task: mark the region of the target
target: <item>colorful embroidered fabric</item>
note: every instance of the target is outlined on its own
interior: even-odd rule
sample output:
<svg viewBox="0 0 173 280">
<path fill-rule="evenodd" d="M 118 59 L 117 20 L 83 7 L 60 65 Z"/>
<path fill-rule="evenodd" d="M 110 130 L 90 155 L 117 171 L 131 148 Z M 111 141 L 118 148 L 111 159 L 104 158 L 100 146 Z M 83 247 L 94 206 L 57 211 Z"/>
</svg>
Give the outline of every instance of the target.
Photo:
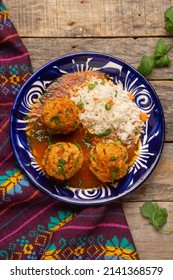
<svg viewBox="0 0 173 280">
<path fill-rule="evenodd" d="M 22 85 L 32 73 L 32 69 L 29 55 L 18 34 L 12 22 L 4 4 L 0 0 L 0 259 L 12 260 L 16 259 L 27 260 L 34 260 L 39 259 L 46 260 L 75 259 L 84 260 L 109 259 L 107 260 L 127 259 L 134 260 L 139 258 L 121 205 L 120 203 L 114 202 L 105 205 L 85 207 L 67 204 L 53 199 L 42 192 L 32 185 L 20 170 L 13 155 L 9 137 L 10 114 L 13 102 Z"/>
</svg>

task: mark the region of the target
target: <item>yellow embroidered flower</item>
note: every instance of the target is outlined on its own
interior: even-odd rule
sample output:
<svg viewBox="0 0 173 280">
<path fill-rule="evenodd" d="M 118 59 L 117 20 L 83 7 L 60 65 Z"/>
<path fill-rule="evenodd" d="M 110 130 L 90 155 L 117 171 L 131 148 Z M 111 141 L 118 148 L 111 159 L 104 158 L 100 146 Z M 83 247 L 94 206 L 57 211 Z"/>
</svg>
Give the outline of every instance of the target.
<svg viewBox="0 0 173 280">
<path fill-rule="evenodd" d="M 77 246 L 79 247 L 75 248 L 74 253 L 74 255 L 79 256 L 83 254 L 84 250 L 82 246 Z"/>
<path fill-rule="evenodd" d="M 24 254 L 31 254 L 34 247 L 33 248 L 32 244 L 25 244 L 25 247 L 24 245 L 23 250 Z"/>
<path fill-rule="evenodd" d="M 20 77 L 15 75 L 12 75 L 9 79 L 12 84 L 17 85 L 20 81 Z"/>
</svg>

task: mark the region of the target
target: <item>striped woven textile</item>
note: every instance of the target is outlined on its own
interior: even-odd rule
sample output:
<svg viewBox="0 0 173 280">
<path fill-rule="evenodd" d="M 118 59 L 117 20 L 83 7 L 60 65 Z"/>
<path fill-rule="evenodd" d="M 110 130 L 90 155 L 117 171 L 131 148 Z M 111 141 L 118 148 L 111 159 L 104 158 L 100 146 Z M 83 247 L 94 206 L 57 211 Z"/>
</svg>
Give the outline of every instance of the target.
<svg viewBox="0 0 173 280">
<path fill-rule="evenodd" d="M 76 260 L 117 260 L 121 259 L 134 260 L 139 258 L 123 211 L 121 203 L 113 202 L 105 205 L 93 206 L 77 206 L 64 203 L 50 197 L 45 194 L 32 185 L 19 168 L 14 157 L 10 141 L 9 129 L 10 123 L 10 114 L 13 102 L 24 82 L 29 78 L 32 73 L 32 68 L 29 54 L 24 45 L 16 30 L 4 3 L 0 0 L 0 260 Z"/>
</svg>

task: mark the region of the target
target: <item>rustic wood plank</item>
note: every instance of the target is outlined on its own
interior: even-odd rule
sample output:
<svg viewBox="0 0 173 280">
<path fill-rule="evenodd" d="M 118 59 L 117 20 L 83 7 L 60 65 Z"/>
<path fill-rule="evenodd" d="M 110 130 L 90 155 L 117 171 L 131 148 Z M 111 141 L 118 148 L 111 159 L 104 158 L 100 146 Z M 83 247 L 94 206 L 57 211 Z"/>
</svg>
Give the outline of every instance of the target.
<svg viewBox="0 0 173 280">
<path fill-rule="evenodd" d="M 161 201 L 168 201 L 173 202 L 173 196 L 169 195 L 173 192 L 173 186 L 172 182 L 173 176 L 173 166 L 172 162 L 173 154 L 173 144 L 168 143 L 170 144 L 165 144 L 160 160 L 152 174 L 148 177 L 146 181 L 132 194 L 130 194 L 123 199 L 123 201 L 150 201 L 154 200 Z"/>
<path fill-rule="evenodd" d="M 78 38 L 23 38 L 23 42 L 27 48 L 30 53 L 32 59 L 34 70 L 38 69 L 41 66 L 51 60 L 65 54 L 74 52 L 91 51 L 106 53 L 117 57 L 125 61 L 135 67 L 139 66 L 141 59 L 143 55 L 152 55 L 154 51 L 156 44 L 160 37 L 154 38 L 136 38 L 138 39 L 130 38 Z M 148 79 L 152 80 L 172 80 L 173 63 L 169 67 L 165 67 L 161 69 L 155 69 Z M 173 38 L 165 38 L 165 42 L 169 45 L 173 44 Z M 170 59 L 173 61 L 173 49 L 169 53 Z"/>
<path fill-rule="evenodd" d="M 148 221 L 141 216 L 140 211 L 140 207 L 144 204 L 140 202 L 134 202 L 126 203 L 123 203 L 124 211 L 134 240 L 140 259 L 145 260 L 173 260 L 173 250 L 172 241 L 173 233 L 169 234 L 162 233 L 154 229 L 152 225 L 150 225 Z M 159 206 L 163 208 L 166 208 L 168 212 L 168 216 L 167 223 L 164 227 L 164 229 L 173 229 L 173 202 L 158 202 Z"/>
<path fill-rule="evenodd" d="M 168 0 L 147 0 L 143 1 L 133 0 L 135 1 L 127 0 L 122 1 L 120 0 L 98 0 L 94 1 L 90 0 L 62 0 L 54 0 L 50 1 L 42 0 L 29 0 L 25 1 L 21 0 L 7 0 L 6 5 L 9 10 L 17 28 L 21 36 L 38 37 L 42 36 L 51 37 L 112 37 L 116 36 L 120 37 L 125 36 L 156 36 L 165 35 L 166 33 L 164 29 L 164 19 L 163 12 L 170 6 L 172 1 Z"/>
</svg>

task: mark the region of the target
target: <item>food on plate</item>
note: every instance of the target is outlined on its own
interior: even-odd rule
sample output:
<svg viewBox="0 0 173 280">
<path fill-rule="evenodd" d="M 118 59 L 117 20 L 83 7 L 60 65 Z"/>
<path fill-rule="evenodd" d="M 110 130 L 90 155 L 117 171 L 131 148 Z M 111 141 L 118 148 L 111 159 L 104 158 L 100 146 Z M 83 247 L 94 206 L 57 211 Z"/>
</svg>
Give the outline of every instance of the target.
<svg viewBox="0 0 173 280">
<path fill-rule="evenodd" d="M 58 97 L 45 103 L 42 110 L 42 114 L 41 116 L 43 124 L 48 128 L 51 134 L 66 134 L 75 130 L 76 130 L 79 125 L 79 110 L 76 104 L 66 96 L 64 97 Z"/>
<path fill-rule="evenodd" d="M 116 180 L 118 180 L 126 175 L 128 168 L 128 153 L 126 148 L 120 144 L 112 143 L 98 143 L 96 146 L 91 149 L 89 156 L 89 167 L 90 169 L 100 181 L 105 182 L 112 182 L 112 183 Z"/>
<path fill-rule="evenodd" d="M 28 115 L 28 124 L 27 133 L 32 151 L 38 164 L 50 178 L 52 178 L 63 181 L 68 180 L 68 186 L 72 187 L 89 188 L 98 187 L 106 182 L 113 183 L 125 176 L 139 153 L 140 145 L 140 137 L 143 132 L 148 116 L 145 112 L 140 110 L 135 101 L 135 93 L 126 91 L 120 82 L 114 83 L 106 74 L 96 71 L 80 71 L 73 73 L 68 73 L 63 75 L 46 88 L 46 93 L 43 94 L 34 105 Z"/>
<path fill-rule="evenodd" d="M 79 171 L 82 166 L 83 162 L 83 155 L 82 151 L 79 146 L 76 145 L 69 142 L 59 142 L 52 145 L 45 152 L 42 163 L 43 168 L 47 175 L 51 177 L 61 181 L 66 180 L 70 178 Z"/>
</svg>

